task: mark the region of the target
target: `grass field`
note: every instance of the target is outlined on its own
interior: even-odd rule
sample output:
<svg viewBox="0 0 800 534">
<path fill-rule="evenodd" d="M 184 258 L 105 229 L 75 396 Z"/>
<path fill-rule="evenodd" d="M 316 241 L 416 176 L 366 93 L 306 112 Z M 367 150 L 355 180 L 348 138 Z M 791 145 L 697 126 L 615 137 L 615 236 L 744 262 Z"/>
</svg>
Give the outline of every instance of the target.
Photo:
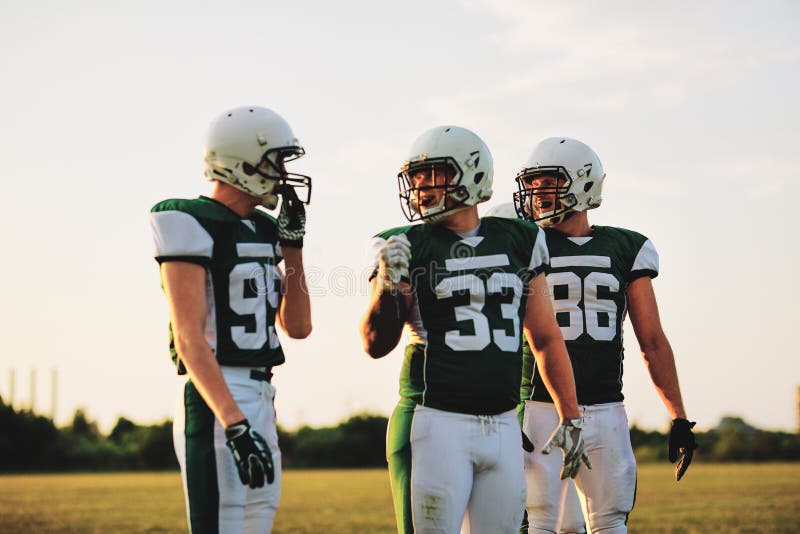
<svg viewBox="0 0 800 534">
<path fill-rule="evenodd" d="M 635 533 L 709 533 L 800 532 L 800 464 L 694 464 L 682 482 L 675 483 L 670 465 L 640 465 L 636 507 L 630 517 L 629 530 Z M 0 475 L 0 533 L 72 532 L 186 532 L 180 477 L 177 473 L 126 473 L 118 474 Z M 285 471 L 283 493 L 274 533 L 362 532 L 367 533 L 393 532 L 394 523 L 387 475 L 384 470 Z"/>
</svg>

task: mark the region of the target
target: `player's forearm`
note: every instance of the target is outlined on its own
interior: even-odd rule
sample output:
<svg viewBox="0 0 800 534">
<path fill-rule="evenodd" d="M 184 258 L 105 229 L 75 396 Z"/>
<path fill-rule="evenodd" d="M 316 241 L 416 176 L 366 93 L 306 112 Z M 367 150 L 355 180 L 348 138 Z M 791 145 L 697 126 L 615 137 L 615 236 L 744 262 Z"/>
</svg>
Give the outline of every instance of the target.
<svg viewBox="0 0 800 534">
<path fill-rule="evenodd" d="M 228 388 L 218 364 L 210 347 L 204 338 L 198 335 L 186 336 L 176 333 L 176 349 L 182 362 L 185 366 L 193 383 L 217 419 L 226 427 L 240 421 L 245 418 L 232 396 Z"/>
<path fill-rule="evenodd" d="M 300 339 L 307 337 L 311 333 L 312 327 L 310 308 L 310 300 L 304 270 L 302 255 L 302 249 L 290 247 L 284 247 L 283 251 L 285 266 L 285 272 L 284 283 L 285 289 L 280 309 L 280 322 L 290 337 Z"/>
<path fill-rule="evenodd" d="M 668 341 L 664 338 L 641 347 L 642 352 L 647 368 L 656 390 L 673 419 L 679 418 L 686 419 L 686 414 L 682 399 L 673 352 Z"/>
<path fill-rule="evenodd" d="M 576 389 L 572 367 L 563 340 L 559 339 L 551 339 L 533 351 L 542 374 L 543 381 L 554 401 L 555 406 L 562 419 L 570 419 L 579 417 L 579 412 L 576 395 Z"/>
<path fill-rule="evenodd" d="M 405 320 L 401 309 L 402 305 L 400 299 L 405 297 L 398 295 L 393 295 L 387 292 L 373 293 L 372 300 L 361 324 L 361 333 L 365 351 L 373 358 L 383 357 L 396 347 L 400 339 Z"/>
</svg>

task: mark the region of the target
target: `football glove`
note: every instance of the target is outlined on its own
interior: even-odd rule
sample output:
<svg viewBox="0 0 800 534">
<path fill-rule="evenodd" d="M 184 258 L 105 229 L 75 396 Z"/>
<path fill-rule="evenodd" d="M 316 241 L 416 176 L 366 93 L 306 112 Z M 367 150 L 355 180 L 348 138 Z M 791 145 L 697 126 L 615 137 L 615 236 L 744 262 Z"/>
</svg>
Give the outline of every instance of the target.
<svg viewBox="0 0 800 534">
<path fill-rule="evenodd" d="M 676 468 L 676 480 L 680 481 L 683 476 L 690 465 L 693 458 L 694 451 L 697 447 L 695 436 L 691 429 L 695 426 L 696 422 L 690 422 L 685 419 L 678 418 L 673 420 L 669 435 L 668 456 L 671 463 L 678 461 Z"/>
<path fill-rule="evenodd" d="M 304 205 L 299 199 L 293 187 L 289 185 L 283 185 L 280 190 L 283 200 L 277 221 L 278 227 L 279 241 L 282 246 L 301 248 L 303 247 L 303 238 L 305 234 L 306 214 Z"/>
<path fill-rule="evenodd" d="M 574 479 L 583 461 L 587 468 L 591 469 L 591 463 L 585 452 L 585 444 L 581 435 L 582 427 L 580 418 L 562 420 L 560 426 L 554 430 L 547 443 L 542 450 L 542 454 L 549 454 L 555 446 L 562 449 L 564 454 L 564 461 L 561 472 L 560 477 L 563 480 L 569 477 Z"/>
<path fill-rule="evenodd" d="M 522 432 L 521 430 L 522 440 L 522 444 L 523 450 L 529 453 L 534 451 L 534 446 L 533 444 L 523 430 Z"/>
<path fill-rule="evenodd" d="M 227 444 L 233 454 L 241 482 L 253 489 L 264 486 L 265 479 L 268 484 L 272 484 L 274 480 L 274 466 L 271 453 L 263 437 L 251 428 L 248 421 L 245 419 L 235 424 L 231 425 L 225 429 Z"/>
<path fill-rule="evenodd" d="M 409 265 L 411 254 L 410 243 L 405 234 L 390 236 L 379 250 L 379 261 L 377 279 L 378 287 L 393 292 L 397 291 L 397 285 L 400 281 L 402 276 L 409 277 Z"/>
</svg>

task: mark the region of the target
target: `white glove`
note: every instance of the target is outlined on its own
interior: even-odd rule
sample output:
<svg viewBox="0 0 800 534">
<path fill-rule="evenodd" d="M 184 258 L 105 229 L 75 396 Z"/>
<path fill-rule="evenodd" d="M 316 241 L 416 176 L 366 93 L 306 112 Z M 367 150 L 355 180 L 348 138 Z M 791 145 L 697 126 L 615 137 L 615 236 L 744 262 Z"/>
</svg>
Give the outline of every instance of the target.
<svg viewBox="0 0 800 534">
<path fill-rule="evenodd" d="M 547 443 L 542 450 L 542 454 L 549 454 L 554 447 L 562 448 L 564 455 L 564 461 L 560 476 L 562 480 L 568 477 L 573 478 L 575 477 L 582 462 L 586 464 L 587 468 L 591 469 L 591 463 L 585 452 L 585 444 L 582 437 L 581 430 L 581 418 L 562 420 L 561 424 L 552 434 Z"/>
<path fill-rule="evenodd" d="M 379 261 L 377 279 L 378 287 L 386 290 L 393 291 L 397 291 L 397 286 L 402 276 L 409 277 L 409 265 L 411 254 L 410 243 L 405 234 L 390 236 L 379 250 Z"/>
</svg>

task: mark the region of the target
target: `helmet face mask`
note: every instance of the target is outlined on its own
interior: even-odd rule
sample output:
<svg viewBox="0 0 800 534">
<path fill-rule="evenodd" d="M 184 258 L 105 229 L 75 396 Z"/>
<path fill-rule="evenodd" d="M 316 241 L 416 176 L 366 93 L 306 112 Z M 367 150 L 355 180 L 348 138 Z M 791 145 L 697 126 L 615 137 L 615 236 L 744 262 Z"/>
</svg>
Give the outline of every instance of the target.
<svg viewBox="0 0 800 534">
<path fill-rule="evenodd" d="M 436 219 L 436 215 L 441 215 L 461 205 L 468 196 L 465 188 L 459 184 L 464 174 L 454 159 L 450 157 L 431 158 L 415 162 L 406 162 L 398 175 L 398 184 L 403 212 L 409 221 L 426 220 Z"/>
<path fill-rule="evenodd" d="M 516 176 L 518 191 L 514 193 L 514 204 L 519 217 L 536 222 L 543 226 L 550 226 L 560 224 L 577 212 L 599 207 L 602 201 L 602 184 L 605 177 L 602 164 L 594 151 L 582 142 L 567 138 L 548 138 L 537 144 L 530 156 L 526 165 Z"/>
<path fill-rule="evenodd" d="M 573 181 L 564 167 L 537 167 L 524 169 L 518 173 L 516 180 L 518 187 L 518 191 L 514 193 L 514 203 L 519 217 L 530 221 L 539 222 L 543 227 L 558 224 L 568 217 L 577 202 L 574 194 L 569 192 Z"/>
<path fill-rule="evenodd" d="M 265 208 L 274 209 L 278 202 L 278 196 L 285 187 L 293 187 L 300 201 L 306 204 L 310 203 L 311 177 L 286 171 L 284 163 L 300 157 L 306 153 L 284 119 L 269 109 L 256 107 L 243 107 L 231 110 L 218 117 L 210 127 L 206 144 L 206 176 L 210 179 L 225 182 L 253 197 L 259 198 Z"/>
<path fill-rule="evenodd" d="M 264 153 L 259 164 L 255 167 L 246 162 L 242 162 L 242 171 L 251 176 L 256 174 L 266 181 L 263 186 L 267 189 L 266 195 L 275 195 L 280 194 L 281 189 L 286 186 L 295 187 L 295 192 L 302 203 L 306 204 L 310 203 L 311 187 L 311 178 L 305 175 L 290 173 L 286 170 L 285 163 L 300 158 L 305 154 L 305 150 L 300 146 L 284 148 L 280 147 L 268 150 Z"/>
<path fill-rule="evenodd" d="M 435 223 L 456 212 L 489 199 L 492 193 L 493 160 L 487 146 L 477 135 L 467 129 L 454 126 L 440 126 L 424 132 L 413 144 L 409 156 L 402 166 L 397 176 L 401 209 L 410 222 L 421 221 Z"/>
</svg>

